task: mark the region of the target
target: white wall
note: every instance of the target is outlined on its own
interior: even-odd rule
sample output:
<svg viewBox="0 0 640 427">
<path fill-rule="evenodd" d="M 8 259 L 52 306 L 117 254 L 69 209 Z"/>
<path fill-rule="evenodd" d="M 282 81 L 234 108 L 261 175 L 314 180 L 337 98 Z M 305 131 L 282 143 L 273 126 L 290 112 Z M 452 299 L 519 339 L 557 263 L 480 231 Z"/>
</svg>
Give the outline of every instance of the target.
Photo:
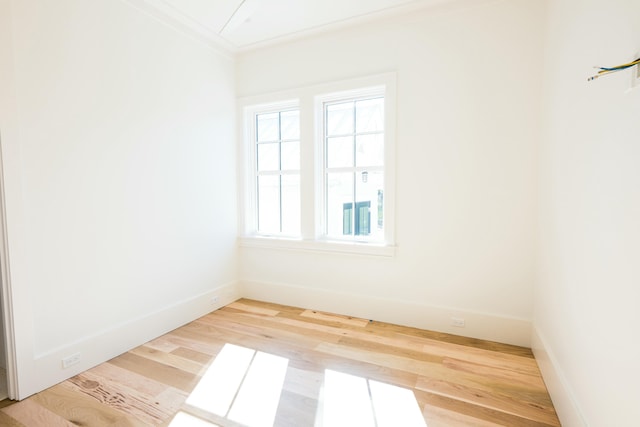
<svg viewBox="0 0 640 427">
<path fill-rule="evenodd" d="M 396 257 L 391 259 L 246 248 L 242 248 L 240 275 L 247 296 L 481 337 L 529 345 L 535 260 L 536 212 L 536 146 L 539 131 L 544 2 L 522 1 L 469 1 L 301 40 L 240 55 L 237 61 L 237 95 L 250 96 L 307 85 L 391 71 L 397 71 L 397 156 Z M 467 318 L 467 329 L 450 328 L 449 317 L 453 313 Z"/>
<path fill-rule="evenodd" d="M 215 308 L 209 303 L 208 294 L 223 291 L 222 304 L 233 298 L 236 275 L 236 214 L 235 163 L 234 109 L 235 104 L 233 60 L 154 19 L 125 1 L 41 0 L 0 1 L 3 25 L 8 22 L 13 30 L 4 29 L 1 57 L 15 81 L 2 83 L 5 91 L 15 93 L 14 102 L 3 101 L 0 129 L 9 131 L 2 142 L 9 237 L 11 241 L 11 276 L 14 295 L 21 398 L 126 350 Z M 60 359 L 76 352 L 82 352 L 81 364 L 62 371 Z"/>
<path fill-rule="evenodd" d="M 540 277 L 535 299 L 535 351 L 564 426 L 636 426 L 640 415 L 640 329 L 640 289 L 638 281 L 640 270 L 640 87 L 629 93 L 630 70 L 589 82 L 585 80 L 594 73 L 592 66 L 621 64 L 640 56 L 640 2 L 634 1 L 561 0 L 549 2 L 548 31 L 546 49 L 546 129 L 541 148 L 541 216 Z"/>
</svg>

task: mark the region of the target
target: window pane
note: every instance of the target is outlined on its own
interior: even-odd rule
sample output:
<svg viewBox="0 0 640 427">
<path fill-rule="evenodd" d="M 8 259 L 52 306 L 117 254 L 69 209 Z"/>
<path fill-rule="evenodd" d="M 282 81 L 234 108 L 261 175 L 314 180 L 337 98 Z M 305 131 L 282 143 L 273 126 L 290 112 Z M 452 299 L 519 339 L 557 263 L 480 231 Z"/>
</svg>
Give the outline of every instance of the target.
<svg viewBox="0 0 640 427">
<path fill-rule="evenodd" d="M 383 208 L 384 174 L 381 172 L 369 172 L 365 171 L 356 173 L 356 195 L 355 199 L 356 203 L 356 211 L 354 214 L 354 234 L 365 236 L 369 236 L 369 240 L 373 240 L 384 241 L 384 227 Z"/>
<path fill-rule="evenodd" d="M 300 143 L 297 141 L 294 142 L 285 142 L 281 144 L 282 157 L 281 162 L 281 170 L 300 170 Z"/>
<path fill-rule="evenodd" d="M 300 179 L 299 175 L 282 175 L 282 233 L 290 235 L 300 235 Z"/>
<path fill-rule="evenodd" d="M 370 134 L 356 137 L 356 164 L 358 167 L 365 166 L 384 166 L 384 134 Z"/>
<path fill-rule="evenodd" d="M 354 102 L 347 102 L 345 103 L 335 104 L 327 106 L 327 136 L 354 134 Z"/>
<path fill-rule="evenodd" d="M 354 231 L 349 229 L 348 222 L 353 215 L 353 211 L 352 207 L 354 196 L 354 173 L 327 173 L 327 235 L 333 237 L 342 237 L 345 230 L 349 230 L 349 235 Z M 352 211 L 346 214 L 347 218 L 345 218 L 345 211 Z"/>
<path fill-rule="evenodd" d="M 258 144 L 257 147 L 258 152 L 257 167 L 258 171 L 275 171 L 280 169 L 279 154 L 279 143 L 269 143 L 267 144 Z"/>
<path fill-rule="evenodd" d="M 280 233 L 280 176 L 260 176 L 258 179 L 258 230 L 263 233 Z"/>
<path fill-rule="evenodd" d="M 354 167 L 354 154 L 353 137 L 339 137 L 335 138 L 327 138 L 327 167 L 331 168 L 340 167 Z"/>
<path fill-rule="evenodd" d="M 384 130 L 384 98 L 376 98 L 378 99 L 365 100 L 356 102 L 356 133 L 371 132 L 378 132 Z"/>
<path fill-rule="evenodd" d="M 298 109 L 293 111 L 287 111 L 281 113 L 281 140 L 299 140 L 300 138 L 299 113 Z"/>
<path fill-rule="evenodd" d="M 257 116 L 257 142 L 274 141 L 279 141 L 279 113 L 270 113 L 268 114 L 261 114 Z"/>
</svg>

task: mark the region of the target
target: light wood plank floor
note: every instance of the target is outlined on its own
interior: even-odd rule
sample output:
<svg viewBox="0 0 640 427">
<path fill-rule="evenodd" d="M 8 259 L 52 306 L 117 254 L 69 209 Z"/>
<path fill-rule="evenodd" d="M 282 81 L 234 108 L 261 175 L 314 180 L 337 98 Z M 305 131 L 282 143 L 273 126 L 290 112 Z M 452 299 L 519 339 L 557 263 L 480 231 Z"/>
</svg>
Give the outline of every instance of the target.
<svg viewBox="0 0 640 427">
<path fill-rule="evenodd" d="M 195 427 L 257 425 L 296 426 L 425 426 L 432 427 L 481 426 L 560 426 L 559 422 L 533 356 L 529 349 L 309 310 L 248 300 L 240 300 L 118 357 L 20 402 L 0 404 L 0 426 L 150 426 Z"/>
</svg>

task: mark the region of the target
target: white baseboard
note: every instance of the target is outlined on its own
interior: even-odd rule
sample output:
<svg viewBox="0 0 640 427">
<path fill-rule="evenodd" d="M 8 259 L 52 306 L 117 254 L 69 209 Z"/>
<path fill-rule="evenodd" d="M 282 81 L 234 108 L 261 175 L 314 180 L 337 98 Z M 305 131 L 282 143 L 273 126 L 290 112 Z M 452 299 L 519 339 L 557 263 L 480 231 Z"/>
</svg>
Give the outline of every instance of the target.
<svg viewBox="0 0 640 427">
<path fill-rule="evenodd" d="M 243 297 L 262 301 L 313 309 L 390 323 L 487 340 L 528 347 L 531 345 L 531 321 L 523 319 L 461 310 L 453 308 L 440 307 L 408 301 L 384 299 L 365 295 L 350 294 L 298 286 L 260 282 L 242 281 L 240 285 L 240 292 Z M 451 317 L 465 318 L 465 328 L 451 326 Z"/>
<path fill-rule="evenodd" d="M 350 294 L 298 286 L 258 282 L 232 282 L 157 311 L 126 322 L 38 356 L 33 360 L 37 380 L 27 389 L 21 389 L 17 398 L 22 399 L 115 357 L 232 302 L 242 297 L 264 301 L 319 310 L 470 337 L 529 347 L 531 343 L 531 322 L 524 319 L 480 313 L 399 300 L 391 300 L 363 295 Z M 80 352 L 80 362 L 66 369 L 62 367 L 62 359 Z M 450 326 L 451 316 L 465 318 L 465 328 Z M 220 298 L 213 305 L 211 300 L 214 295 Z"/>
<path fill-rule="evenodd" d="M 584 427 L 588 426 L 580 409 L 574 394 L 552 350 L 543 337 L 538 329 L 534 326 L 532 329 L 532 349 L 553 403 L 561 423 L 565 427 Z"/>
<path fill-rule="evenodd" d="M 157 311 L 123 323 L 36 357 L 34 363 L 37 374 L 32 376 L 38 379 L 32 384 L 30 389 L 21 390 L 18 399 L 22 399 L 115 357 L 181 326 L 207 314 L 240 298 L 237 282 L 233 282 L 218 287 L 197 296 L 181 301 Z M 80 362 L 65 369 L 62 365 L 62 359 L 80 352 Z M 217 296 L 218 300 L 212 304 L 212 296 Z"/>
</svg>

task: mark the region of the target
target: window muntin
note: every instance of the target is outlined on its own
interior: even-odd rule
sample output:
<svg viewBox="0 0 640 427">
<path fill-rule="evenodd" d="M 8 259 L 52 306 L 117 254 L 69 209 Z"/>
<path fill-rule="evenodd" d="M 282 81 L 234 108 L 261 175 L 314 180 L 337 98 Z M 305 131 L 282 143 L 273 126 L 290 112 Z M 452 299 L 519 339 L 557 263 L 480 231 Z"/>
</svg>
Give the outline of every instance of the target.
<svg viewBox="0 0 640 427">
<path fill-rule="evenodd" d="M 377 94 L 357 98 L 348 97 L 323 103 L 324 130 L 323 137 L 324 159 L 323 175 L 324 183 L 325 231 L 327 239 L 350 239 L 369 242 L 381 242 L 385 240 L 384 221 L 384 174 L 385 170 L 384 121 L 384 94 L 381 89 Z"/>
<path fill-rule="evenodd" d="M 280 110 L 282 111 L 258 112 L 254 114 L 255 132 L 254 130 L 255 158 L 256 229 L 258 234 L 295 236 L 300 234 L 300 113 L 298 109 Z"/>
</svg>

